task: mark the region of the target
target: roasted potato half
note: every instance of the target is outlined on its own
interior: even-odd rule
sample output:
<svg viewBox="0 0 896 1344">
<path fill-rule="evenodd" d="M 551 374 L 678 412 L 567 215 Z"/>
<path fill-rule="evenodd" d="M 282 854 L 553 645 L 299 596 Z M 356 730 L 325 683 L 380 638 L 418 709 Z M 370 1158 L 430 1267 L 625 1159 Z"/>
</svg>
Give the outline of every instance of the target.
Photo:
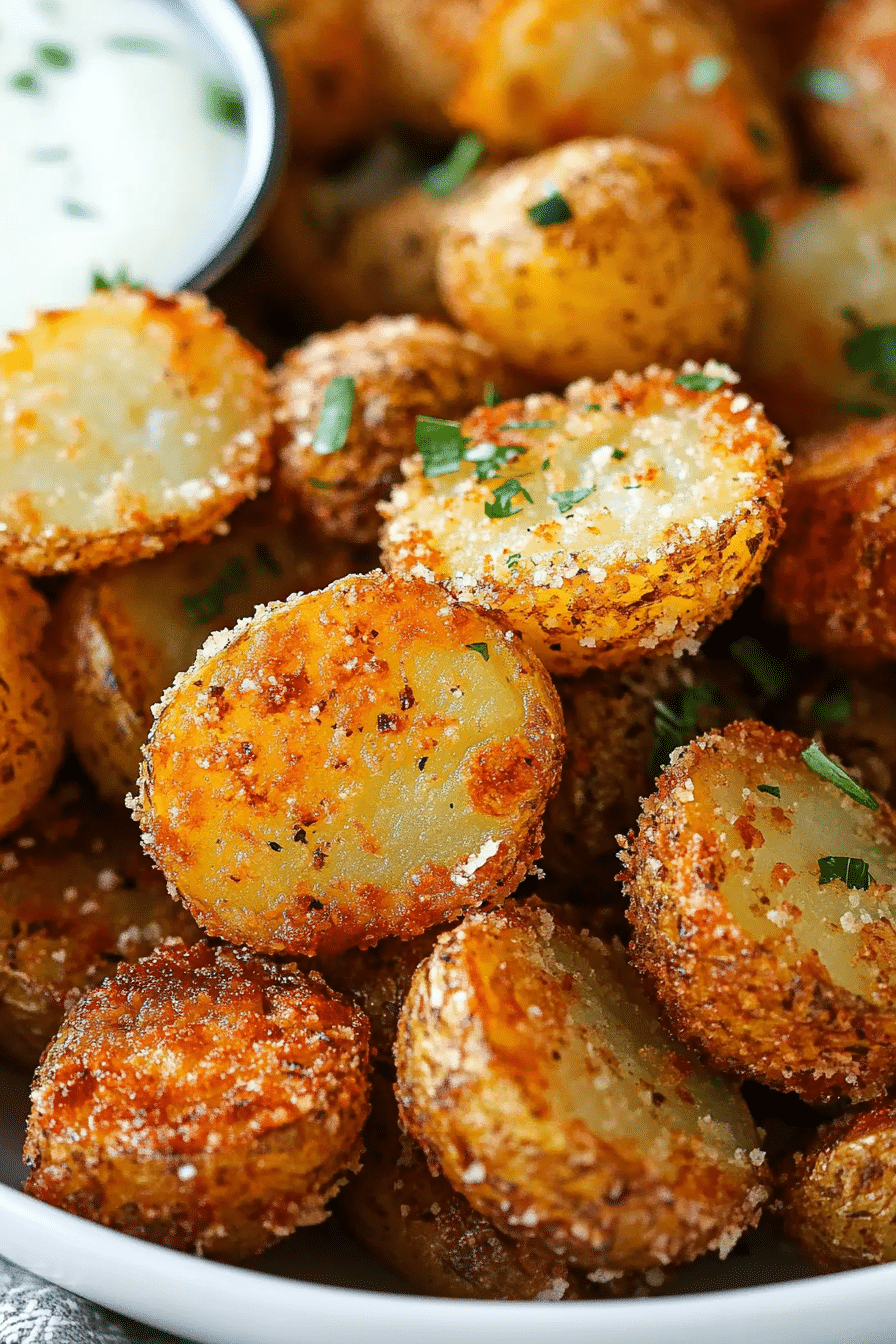
<svg viewBox="0 0 896 1344">
<path fill-rule="evenodd" d="M 136 807 L 147 849 L 207 931 L 266 951 L 315 954 L 371 945 L 387 935 L 410 938 L 472 906 L 500 900 L 517 886 L 540 851 L 542 813 L 557 784 L 563 751 L 562 718 L 555 691 L 541 665 L 515 634 L 420 579 L 386 576 L 379 571 L 262 609 L 231 632 L 211 636 L 190 672 L 181 675 L 164 697 L 145 752 Z"/>
<path fill-rule="evenodd" d="M 896 819 L 888 806 L 862 790 L 815 745 L 806 755 L 807 740 L 747 720 L 700 738 L 678 754 L 643 807 L 638 834 L 627 837 L 625 883 L 634 935 L 628 952 L 652 985 L 679 1037 L 700 1048 L 717 1067 L 796 1093 L 811 1103 L 879 1096 L 896 1077 Z"/>
<path fill-rule="evenodd" d="M 854 423 L 839 432 L 805 443 L 796 456 L 785 494 L 787 528 L 781 549 L 774 558 L 766 581 L 772 612 L 787 622 L 794 640 L 808 650 L 822 652 L 843 666 L 868 669 L 896 660 L 896 415 L 881 420 Z"/>
<path fill-rule="evenodd" d="M 590 667 L 613 668 L 670 653 L 694 652 L 707 632 L 727 617 L 756 579 L 781 529 L 782 472 L 786 459 L 784 440 L 750 399 L 733 388 L 738 376 L 712 360 L 703 367 L 687 363 L 680 374 L 652 367 L 636 377 L 619 374 L 603 385 L 584 378 L 560 396 L 540 395 L 476 411 L 462 423 L 451 460 L 434 452 L 406 463 L 407 479 L 385 507 L 384 558 L 390 570 L 433 577 L 462 600 L 503 615 L 556 675 L 578 675 Z"/>
<path fill-rule="evenodd" d="M 48 790 L 62 758 L 64 743 L 62 720 L 54 690 L 45 674 L 41 652 L 42 637 L 49 618 L 48 604 L 24 577 L 0 566 L 0 836 L 15 828 Z"/>
<path fill-rule="evenodd" d="M 474 38 L 492 0 L 365 0 L 365 19 L 375 50 L 381 93 L 389 113 L 399 123 L 434 133 L 446 133 L 450 127 L 447 105 L 468 59 Z"/>
<path fill-rule="evenodd" d="M 709 1072 L 667 1034 L 620 948 L 562 926 L 537 900 L 467 917 L 457 928 L 443 935 L 417 972 L 400 1018 L 396 1053 L 399 1105 L 404 1124 L 456 1189 L 504 1233 L 522 1240 L 534 1238 L 590 1271 L 642 1270 L 694 1258 L 710 1248 L 727 1253 L 743 1229 L 755 1223 L 767 1193 L 767 1172 L 756 1129 L 735 1087 Z"/>
<path fill-rule="evenodd" d="M 314 337 L 287 353 L 276 377 L 276 420 L 283 426 L 278 469 L 278 489 L 311 517 L 323 534 L 347 541 L 370 542 L 376 539 L 382 522 L 376 508 L 401 478 L 400 462 L 415 451 L 416 417 L 459 418 L 481 403 L 490 382 L 510 396 L 519 382 L 492 347 L 470 333 L 463 333 L 450 326 L 409 315 L 397 318 L 379 318 Z M 321 417 L 336 378 L 352 380 L 345 397 L 351 418 L 343 446 L 323 432 Z"/>
<path fill-rule="evenodd" d="M 475 185 L 453 206 L 437 252 L 438 280 L 443 301 L 455 320 L 493 344 L 508 360 L 545 382 L 563 383 L 584 376 L 607 378 L 616 370 L 638 371 L 654 361 L 673 366 L 685 359 L 736 359 L 740 352 L 752 279 L 745 246 L 727 204 L 674 152 L 633 140 L 579 139 L 497 169 Z"/>
<path fill-rule="evenodd" d="M 165 938 L 177 937 L 190 944 L 199 938 L 199 930 L 185 910 L 168 896 L 163 878 L 142 853 L 136 827 L 96 800 L 82 783 L 67 778 L 46 797 L 16 835 L 7 837 L 0 848 L 0 1056 L 16 1066 L 33 1070 L 44 1047 L 57 1031 L 66 1010 L 86 992 L 113 974 L 120 961 L 133 962 L 148 954 Z"/>
<path fill-rule="evenodd" d="M 317 589 L 352 571 L 352 553 L 346 546 L 310 538 L 300 522 L 290 525 L 272 520 L 267 511 L 252 503 L 234 515 L 229 532 L 209 542 L 179 546 L 173 552 L 126 567 L 107 567 L 71 580 L 54 610 L 50 641 L 54 679 L 65 713 L 66 722 L 80 761 L 106 799 L 120 803 L 133 788 L 152 719 L 151 709 L 178 673 L 188 668 L 208 635 L 252 613 L 257 604 L 286 597 L 296 591 Z"/>
<path fill-rule="evenodd" d="M 218 1259 L 238 1260 L 261 1251 L 300 1226 L 324 1221 L 327 1203 L 359 1161 L 361 1131 L 369 1110 L 367 1070 L 368 1027 L 363 1015 L 331 991 L 317 975 L 234 948 L 171 943 L 94 990 L 73 1009 L 43 1057 L 33 1088 L 24 1159 L 32 1170 L 25 1191 L 50 1204 L 147 1240 Z"/>
<path fill-rule="evenodd" d="M 9 346 L 0 353 L 0 398 L 5 402 L 0 437 L 0 560 L 36 574 L 95 568 L 104 563 L 124 564 L 210 533 L 213 526 L 261 488 L 270 460 L 271 398 L 263 360 L 200 295 L 184 293 L 169 298 L 123 287 L 94 293 L 80 309 L 42 314 L 27 332 L 11 334 Z"/>
</svg>

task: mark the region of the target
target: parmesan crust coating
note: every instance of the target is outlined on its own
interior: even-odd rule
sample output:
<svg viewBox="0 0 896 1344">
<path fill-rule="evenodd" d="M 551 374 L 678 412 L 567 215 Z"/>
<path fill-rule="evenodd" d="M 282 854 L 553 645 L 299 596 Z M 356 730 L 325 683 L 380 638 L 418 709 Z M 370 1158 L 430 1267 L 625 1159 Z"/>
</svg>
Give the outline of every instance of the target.
<svg viewBox="0 0 896 1344">
<path fill-rule="evenodd" d="M 474 331 L 544 385 L 584 377 L 607 378 L 617 369 L 636 371 L 655 361 L 672 367 L 687 358 L 736 360 L 740 352 L 752 281 L 745 246 L 728 205 L 674 152 L 634 140 L 578 139 L 493 171 L 452 207 L 438 250 L 438 279 L 443 301 L 457 323 Z M 527 212 L 555 192 L 561 195 L 573 217 L 567 221 L 540 225 Z"/>
<path fill-rule="evenodd" d="M 278 487 L 307 513 L 325 535 L 361 543 L 375 541 L 382 523 L 376 508 L 401 478 L 400 461 L 415 452 L 415 423 L 418 415 L 457 420 L 482 402 L 488 381 L 510 396 L 519 382 L 492 347 L 470 333 L 463 333 L 450 326 L 409 315 L 395 318 L 375 318 L 361 325 L 350 324 L 335 332 L 315 335 L 298 348 L 287 353 L 276 377 L 276 420 L 284 427 L 279 456 Z M 344 448 L 321 454 L 313 447 L 327 389 L 336 375 L 354 379 L 353 416 Z"/>
<path fill-rule="evenodd" d="M 798 1152 L 786 1165 L 778 1186 L 786 1233 L 803 1247 L 823 1269 L 834 1271 L 896 1261 L 896 1102 L 892 1098 L 854 1109 L 821 1128 L 805 1152 Z"/>
<path fill-rule="evenodd" d="M 86 992 L 109 977 L 121 961 L 133 962 L 151 952 L 166 937 L 178 937 L 191 944 L 200 934 L 188 913 L 168 896 L 163 879 L 142 853 L 136 827 L 95 800 L 82 784 L 70 778 L 59 785 L 39 806 L 16 835 L 8 837 L 0 849 L 0 1056 L 15 1065 L 33 1071 L 45 1046 L 58 1030 L 65 1012 Z"/>
<path fill-rule="evenodd" d="M 634 933 L 629 954 L 651 983 L 678 1037 L 701 1049 L 715 1066 L 819 1102 L 880 1096 L 896 1077 L 896 818 L 885 803 L 874 812 L 813 771 L 800 757 L 807 740 L 747 720 L 703 737 L 681 751 L 660 778 L 657 792 L 644 803 L 637 836 L 631 832 L 624 846 L 624 881 Z M 864 861 L 870 870 L 867 890 L 835 877 L 825 882 L 820 859 L 840 856 Z"/>
<path fill-rule="evenodd" d="M 302 535 L 299 527 L 272 520 L 268 508 L 252 503 L 233 516 L 228 534 L 206 543 L 184 544 L 170 553 L 126 567 L 107 567 L 72 579 L 54 610 L 50 635 L 53 677 L 77 756 L 104 798 L 121 804 L 137 779 L 143 746 L 152 722 L 152 708 L 178 673 L 189 667 L 208 634 L 251 614 L 258 604 L 321 587 L 353 570 L 351 551 L 345 546 Z"/>
<path fill-rule="evenodd" d="M 271 398 L 262 356 L 225 325 L 223 317 L 201 295 L 184 293 L 167 298 L 123 287 L 94 293 L 79 310 L 44 313 L 26 333 L 13 333 L 6 349 L 0 351 L 0 395 L 6 407 L 0 433 L 0 559 L 35 574 L 95 568 L 104 563 L 123 564 L 205 535 L 240 502 L 264 488 L 264 472 L 270 468 Z"/>
<path fill-rule="evenodd" d="M 65 1210 L 150 1241 L 219 1259 L 238 1260 L 259 1252 L 300 1227 L 325 1220 L 327 1203 L 360 1160 L 360 1134 L 369 1110 L 367 1071 L 368 1027 L 363 1015 L 326 988 L 319 976 L 236 949 L 199 943 L 190 949 L 173 941 L 95 990 L 75 1007 L 44 1055 L 34 1082 L 24 1159 L 32 1169 L 25 1192 Z"/>
<path fill-rule="evenodd" d="M 536 900 L 488 914 L 468 915 L 458 928 L 440 937 L 430 958 L 418 969 L 401 1015 L 396 1053 L 399 1108 L 404 1125 L 457 1190 L 504 1233 L 524 1241 L 533 1237 L 584 1268 L 600 1271 L 639 1270 L 691 1259 L 711 1248 L 727 1253 L 743 1229 L 756 1223 L 767 1189 L 767 1174 L 757 1132 L 735 1087 L 712 1074 L 667 1035 L 618 944 L 610 945 L 561 924 Z"/>
<path fill-rule="evenodd" d="M 788 524 L 784 542 L 766 577 L 771 609 L 789 624 L 793 639 L 808 650 L 824 652 L 842 666 L 871 669 L 896 659 L 896 415 L 881 420 L 855 423 L 840 432 L 805 443 L 795 459 L 785 496 Z"/>
<path fill-rule="evenodd" d="M 45 674 L 40 656 L 42 636 L 50 614 L 45 600 L 24 577 L 0 566 L 0 836 L 14 829 L 47 792 L 62 758 L 65 737 L 55 693 Z"/>
<path fill-rule="evenodd" d="M 706 375 L 717 391 L 690 391 L 673 372 L 652 367 L 640 375 L 617 375 L 603 385 L 584 379 L 568 388 L 563 398 L 543 394 L 472 413 L 460 428 L 469 442 L 459 471 L 427 480 L 419 457 L 405 464 L 407 479 L 385 507 L 384 558 L 390 570 L 433 577 L 462 600 L 504 616 L 555 675 L 578 675 L 590 667 L 620 667 L 651 657 L 695 651 L 706 634 L 729 615 L 756 580 L 782 526 L 783 469 L 787 459 L 784 440 L 749 398 L 733 390 L 738 375 L 711 360 L 703 367 L 686 363 L 682 376 Z M 495 511 L 510 480 L 520 487 L 506 508 Z"/>
<path fill-rule="evenodd" d="M 555 691 L 541 665 L 513 633 L 426 582 L 374 573 L 340 581 L 323 591 L 259 609 L 254 618 L 210 639 L 193 667 L 165 694 L 148 743 L 136 807 L 146 849 L 207 931 L 266 951 L 311 954 L 371 945 L 387 935 L 409 938 L 482 902 L 495 903 L 515 889 L 540 851 L 542 810 L 556 788 L 563 751 L 562 717 Z"/>
</svg>

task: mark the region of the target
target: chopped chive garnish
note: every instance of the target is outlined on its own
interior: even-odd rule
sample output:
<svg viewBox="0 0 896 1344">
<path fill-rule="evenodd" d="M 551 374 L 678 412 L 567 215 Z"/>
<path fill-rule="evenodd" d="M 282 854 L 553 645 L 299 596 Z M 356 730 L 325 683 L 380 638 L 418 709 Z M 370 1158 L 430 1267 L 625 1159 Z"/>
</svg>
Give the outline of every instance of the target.
<svg viewBox="0 0 896 1344">
<path fill-rule="evenodd" d="M 494 382 L 488 380 L 484 386 L 484 405 L 491 408 L 500 404 L 500 396 Z"/>
<path fill-rule="evenodd" d="M 234 556 L 229 562 L 219 579 L 205 591 L 184 597 L 183 604 L 190 620 L 197 625 L 209 623 L 222 614 L 227 597 L 239 591 L 244 585 L 247 574 L 247 567 L 244 560 L 238 556 Z"/>
<path fill-rule="evenodd" d="M 641 488 L 641 483 L 627 485 L 623 486 L 623 490 L 636 490 Z"/>
<path fill-rule="evenodd" d="M 780 786 L 761 784 L 756 787 L 758 791 L 772 796 L 780 800 L 781 795 Z"/>
<path fill-rule="evenodd" d="M 811 709 L 811 717 L 815 723 L 843 724 L 850 719 L 852 712 L 852 697 L 850 685 L 847 680 L 838 680 L 830 685 L 823 693 L 814 700 Z"/>
<path fill-rule="evenodd" d="M 655 700 L 654 734 L 651 759 L 651 772 L 656 775 L 666 763 L 672 751 L 685 744 L 699 727 L 699 708 L 706 705 L 722 706 L 724 702 L 719 692 L 710 684 L 702 682 L 685 688 L 669 700 Z"/>
<path fill-rule="evenodd" d="M 816 743 L 812 742 L 801 754 L 803 760 L 814 772 L 827 781 L 832 783 L 855 801 L 875 812 L 879 806 L 872 795 L 855 781 L 838 765 L 827 756 Z"/>
<path fill-rule="evenodd" d="M 337 482 L 330 482 L 314 477 L 308 477 L 308 482 L 313 488 L 327 490 L 335 488 Z"/>
<path fill-rule="evenodd" d="M 805 69 L 799 77 L 799 86 L 803 91 L 820 100 L 837 104 L 846 104 L 853 98 L 853 86 L 849 77 L 843 71 L 821 67 Z"/>
<path fill-rule="evenodd" d="M 730 72 L 731 66 L 730 62 L 727 58 L 712 55 L 695 58 L 690 64 L 687 73 L 687 83 L 692 92 L 703 94 L 712 93 L 726 78 Z"/>
<path fill-rule="evenodd" d="M 598 403 L 589 403 L 586 407 L 587 410 L 592 411 L 602 411 L 602 405 Z"/>
<path fill-rule="evenodd" d="M 585 487 L 556 493 L 549 496 L 557 505 L 560 512 L 564 514 L 568 512 L 576 505 L 593 493 L 595 487 Z"/>
<path fill-rule="evenodd" d="M 35 54 L 40 61 L 49 67 L 55 69 L 65 69 L 71 67 L 74 63 L 74 56 L 70 49 L 57 44 L 46 43 L 38 45 L 35 49 Z"/>
<path fill-rule="evenodd" d="M 498 431 L 509 431 L 523 429 L 530 429 L 550 427 L 556 425 L 558 421 L 552 420 L 509 420 L 498 426 Z"/>
<path fill-rule="evenodd" d="M 769 220 L 760 214 L 752 211 L 740 213 L 737 218 L 739 227 L 744 238 L 753 265 L 761 265 L 766 256 L 771 235 L 771 225 Z"/>
<path fill-rule="evenodd" d="M 353 377 L 335 376 L 326 388 L 322 410 L 312 445 L 315 454 L 325 456 L 339 451 L 344 448 L 351 424 L 355 395 L 355 381 Z"/>
<path fill-rule="evenodd" d="M 484 155 L 486 148 L 485 142 L 478 134 L 468 133 L 460 137 L 445 160 L 428 171 L 424 179 L 428 192 L 435 197 L 442 197 L 453 191 L 465 181 Z"/>
<path fill-rule="evenodd" d="M 206 109 L 211 119 L 233 130 L 241 132 L 245 131 L 246 126 L 245 107 L 242 95 L 236 87 L 216 81 L 210 81 L 206 90 Z"/>
<path fill-rule="evenodd" d="M 112 50 L 127 54 L 166 56 L 171 52 L 169 46 L 154 37 L 136 34 L 114 34 L 106 39 L 105 45 Z"/>
<path fill-rule="evenodd" d="M 62 146 L 54 146 L 41 149 L 34 150 L 31 156 L 35 161 L 42 162 L 57 162 L 62 161 L 70 157 L 71 151 L 68 147 Z"/>
<path fill-rule="evenodd" d="M 489 661 L 489 652 L 487 644 L 483 642 L 473 642 L 475 643 L 467 644 L 465 647 L 478 654 L 487 662 Z"/>
<path fill-rule="evenodd" d="M 22 71 L 11 76 L 9 82 L 11 87 L 17 91 L 33 95 L 35 95 L 41 92 L 40 82 L 36 75 L 29 71 Z"/>
<path fill-rule="evenodd" d="M 766 699 L 771 700 L 778 699 L 784 694 L 789 678 L 787 666 L 783 660 L 769 651 L 754 637 L 746 636 L 732 643 L 729 651 L 734 660 L 748 672 Z"/>
<path fill-rule="evenodd" d="M 618 447 L 613 450 L 612 455 L 613 460 L 619 461 L 623 460 L 626 456 L 625 451 Z"/>
<path fill-rule="evenodd" d="M 521 494 L 527 502 L 532 503 L 533 499 L 514 477 L 494 489 L 494 502 L 485 502 L 484 509 L 486 516 L 492 519 L 506 519 L 522 512 L 521 508 L 513 509 L 511 505 L 514 499 Z"/>
<path fill-rule="evenodd" d="M 91 287 L 93 292 L 112 289 L 119 285 L 127 285 L 133 288 L 146 288 L 142 283 L 133 279 L 129 274 L 126 267 L 122 266 L 109 277 L 97 271 L 92 272 Z"/>
<path fill-rule="evenodd" d="M 750 139 L 757 149 L 764 153 L 770 153 L 774 148 L 774 138 L 770 132 L 761 124 L 751 120 L 747 125 L 747 133 Z"/>
<path fill-rule="evenodd" d="M 879 326 L 862 328 L 843 344 L 844 355 L 850 368 L 855 371 L 864 371 L 868 370 L 892 374 L 896 373 L 896 325 L 888 324 Z"/>
<path fill-rule="evenodd" d="M 265 543 L 257 543 L 254 548 L 254 553 L 256 561 L 260 567 L 275 575 L 279 575 L 282 571 L 282 568 L 268 547 Z"/>
<path fill-rule="evenodd" d="M 73 217 L 86 219 L 95 217 L 96 213 L 94 210 L 82 203 L 72 200 L 66 200 L 62 202 L 62 209 L 64 213 Z"/>
<path fill-rule="evenodd" d="M 424 475 L 429 479 L 458 471 L 464 458 L 464 451 L 469 440 L 461 436 L 459 422 L 418 415 L 415 426 L 415 441 L 422 458 Z"/>
<path fill-rule="evenodd" d="M 545 458 L 541 464 L 541 468 L 543 471 L 549 469 L 550 465 L 550 458 Z"/>
<path fill-rule="evenodd" d="M 517 566 L 519 561 L 521 558 L 521 553 L 512 553 L 507 559 L 506 563 L 508 568 L 513 568 Z"/>
<path fill-rule="evenodd" d="M 855 890 L 867 890 L 869 886 L 870 876 L 868 863 L 863 859 L 844 856 L 824 856 L 819 858 L 819 885 L 825 885 L 834 880 L 840 880 L 849 888 Z"/>
<path fill-rule="evenodd" d="M 683 373 L 676 377 L 675 384 L 687 390 L 706 392 L 712 392 L 723 386 L 726 380 L 722 377 L 701 372 Z"/>
<path fill-rule="evenodd" d="M 839 402 L 839 406 L 845 413 L 864 418 L 875 419 L 883 418 L 889 414 L 887 408 L 875 403 L 858 400 L 847 399 Z"/>
<path fill-rule="evenodd" d="M 573 213 L 568 203 L 561 193 L 555 190 L 548 196 L 527 209 L 527 214 L 533 223 L 542 227 L 567 222 L 573 218 Z"/>
</svg>

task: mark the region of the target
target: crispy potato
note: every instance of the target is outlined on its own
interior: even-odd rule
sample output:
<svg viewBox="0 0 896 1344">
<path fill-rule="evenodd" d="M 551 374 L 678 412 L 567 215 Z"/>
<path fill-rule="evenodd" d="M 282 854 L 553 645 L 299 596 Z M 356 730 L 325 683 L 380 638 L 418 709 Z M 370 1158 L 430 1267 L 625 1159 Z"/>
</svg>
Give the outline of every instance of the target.
<svg viewBox="0 0 896 1344">
<path fill-rule="evenodd" d="M 325 1220 L 327 1203 L 359 1163 L 361 1130 L 368 1112 L 367 1024 L 362 1014 L 328 989 L 319 976 L 233 948 L 171 943 L 94 990 L 74 1008 L 42 1059 L 34 1084 L 24 1157 L 31 1168 L 25 1191 L 48 1203 L 146 1240 L 219 1259 L 238 1260 L 261 1251 L 301 1226 Z"/>
<path fill-rule="evenodd" d="M 784 440 L 749 399 L 731 389 L 738 376 L 711 360 L 703 369 L 687 363 L 681 376 L 652 366 L 639 376 L 618 375 L 603 385 L 584 379 L 568 388 L 564 398 L 544 395 L 475 411 L 460 429 L 471 444 L 457 470 L 428 480 L 419 457 L 406 463 L 407 483 L 393 492 L 383 536 L 384 557 L 389 569 L 434 577 L 460 598 L 509 619 L 553 674 L 576 675 L 591 667 L 617 667 L 670 653 L 694 652 L 708 631 L 727 617 L 754 582 L 780 531 Z M 688 378 L 715 388 L 712 392 L 691 390 Z"/>
<path fill-rule="evenodd" d="M 443 301 L 456 321 L 492 343 L 509 360 L 544 381 L 562 382 L 585 376 L 605 379 L 618 369 L 636 371 L 655 360 L 672 366 L 687 358 L 734 359 L 740 351 L 751 281 L 744 243 L 727 205 L 673 152 L 631 140 L 580 139 L 497 169 L 453 206 L 437 252 L 438 279 Z M 573 214 L 569 222 L 538 225 L 526 212 L 558 191 Z"/>
<path fill-rule="evenodd" d="M 137 828 L 97 802 L 80 782 L 67 778 L 42 802 L 16 836 L 9 836 L 0 850 L 0 1056 L 21 1068 L 33 1070 L 44 1047 L 58 1030 L 65 1011 L 86 992 L 110 976 L 121 961 L 133 962 L 151 952 L 165 937 L 178 937 L 191 944 L 200 934 L 188 913 L 168 896 L 163 879 L 141 852 Z"/>
<path fill-rule="evenodd" d="M 767 214 L 768 240 L 762 264 L 756 269 L 756 296 L 741 365 L 747 389 L 764 401 L 770 417 L 790 435 L 802 435 L 835 428 L 861 416 L 896 412 L 896 399 L 887 389 L 891 383 L 857 354 L 855 343 L 862 330 L 892 323 L 896 305 L 896 191 L 853 189 L 825 195 L 803 195 L 771 205 Z"/>
<path fill-rule="evenodd" d="M 369 542 L 376 540 L 381 522 L 377 507 L 401 478 L 400 461 L 415 452 L 416 417 L 459 418 L 482 402 L 486 384 L 492 382 L 508 396 L 519 382 L 492 348 L 472 334 L 410 315 L 397 318 L 380 318 L 309 338 L 302 346 L 287 353 L 277 375 L 275 419 L 285 427 L 279 458 L 278 487 L 312 517 L 323 534 L 348 541 Z M 328 386 L 336 375 L 354 379 L 354 401 L 347 441 L 340 451 L 321 454 L 313 446 Z"/>
<path fill-rule="evenodd" d="M 0 395 L 6 407 L 0 430 L 0 559 L 36 574 L 95 568 L 104 563 L 123 564 L 205 535 L 242 500 L 257 494 L 270 463 L 270 394 L 262 357 L 233 331 L 201 295 L 186 293 L 167 298 L 123 287 L 94 293 L 80 309 L 43 314 L 28 332 L 11 334 L 9 348 L 0 352 Z"/>
<path fill-rule="evenodd" d="M 211 541 L 178 547 L 171 553 L 122 568 L 108 567 L 70 581 L 54 611 L 51 636 L 55 680 L 73 742 L 81 763 L 106 799 L 122 803 L 137 779 L 142 749 L 152 722 L 151 708 L 178 673 L 188 668 L 208 634 L 252 613 L 257 604 L 286 597 L 298 590 L 314 590 L 352 571 L 352 555 L 347 547 L 302 536 L 299 529 L 273 520 L 254 503 L 235 514 L 230 532 Z"/>
<path fill-rule="evenodd" d="M 555 691 L 542 667 L 509 629 L 452 599 L 437 585 L 376 572 L 262 609 L 230 633 L 211 636 L 192 668 L 164 696 L 146 750 L 135 807 L 147 849 L 207 931 L 266 951 L 311 954 L 369 945 L 388 935 L 410 938 L 474 905 L 501 900 L 518 885 L 540 850 L 542 812 L 557 784 L 563 749 L 562 717 Z"/>
<path fill-rule="evenodd" d="M 630 135 L 677 151 L 707 179 L 745 203 L 790 184 L 795 174 L 788 130 L 748 60 L 741 36 L 723 6 L 708 0 L 668 0 L 661 5 L 634 5 L 620 0 L 503 0 L 492 6 L 478 33 L 450 108 L 455 123 L 475 129 L 498 154 L 531 153 L 576 137 Z"/>
<path fill-rule="evenodd" d="M 365 0 L 365 19 L 375 49 L 381 94 L 391 115 L 400 123 L 434 133 L 446 133 L 450 127 L 447 105 L 469 57 L 473 40 L 493 0 Z"/>
<path fill-rule="evenodd" d="M 701 1049 L 717 1067 L 796 1093 L 811 1103 L 879 1096 L 896 1078 L 896 891 L 896 817 L 885 803 L 873 811 L 812 770 L 800 757 L 807 741 L 748 720 L 702 738 L 680 752 L 659 780 L 658 792 L 645 802 L 637 835 L 628 835 L 624 881 L 634 935 L 629 949 L 635 963 L 647 975 L 678 1036 Z M 867 862 L 867 891 L 855 869 L 848 883 L 824 870 L 831 855 Z"/>
<path fill-rule="evenodd" d="M 40 656 L 42 635 L 50 614 L 44 598 L 20 575 L 0 566 L 0 836 L 14 829 L 47 791 L 63 756 L 64 734 L 57 699 L 42 667 Z"/>
<path fill-rule="evenodd" d="M 813 1142 L 786 1164 L 779 1186 L 786 1233 L 814 1258 L 823 1269 L 835 1271 L 896 1260 L 896 1101 L 892 1098 L 850 1111 L 821 1128 Z"/>
<path fill-rule="evenodd" d="M 896 807 L 896 697 L 888 690 L 855 677 L 845 677 L 829 669 L 796 697 L 791 721 L 785 725 L 804 735 L 823 735 L 827 745 L 867 787 Z"/>
<path fill-rule="evenodd" d="M 669 1038 L 617 944 L 611 946 L 560 924 L 537 901 L 467 918 L 438 941 L 430 958 L 418 970 L 400 1018 L 396 1057 L 402 1121 L 454 1186 L 504 1233 L 524 1240 L 533 1237 L 587 1269 L 638 1270 L 692 1259 L 710 1248 L 727 1253 L 744 1229 L 758 1221 L 767 1175 L 757 1132 L 737 1091 Z"/>
<path fill-rule="evenodd" d="M 825 653 L 845 667 L 872 668 L 896 659 L 896 415 L 883 420 L 853 424 L 840 432 L 808 442 L 796 456 L 785 494 L 788 524 L 781 550 L 774 558 L 766 582 L 772 611 L 788 623 L 793 638 L 804 648 Z"/>
</svg>

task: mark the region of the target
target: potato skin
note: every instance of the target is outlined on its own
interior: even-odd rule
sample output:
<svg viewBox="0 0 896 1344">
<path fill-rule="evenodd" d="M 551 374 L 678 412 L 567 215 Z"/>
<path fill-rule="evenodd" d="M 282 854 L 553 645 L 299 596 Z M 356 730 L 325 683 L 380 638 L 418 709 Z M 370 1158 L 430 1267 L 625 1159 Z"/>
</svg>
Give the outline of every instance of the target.
<svg viewBox="0 0 896 1344">
<path fill-rule="evenodd" d="M 686 358 L 736 360 L 744 331 L 751 280 L 744 244 L 727 205 L 673 152 L 632 140 L 579 139 L 497 169 L 453 208 L 438 250 L 438 281 L 443 301 L 454 319 L 494 345 L 507 359 L 542 380 L 560 384 L 583 376 L 606 379 L 616 370 L 636 371 L 653 362 L 673 366 Z M 544 198 L 546 180 L 565 198 L 574 216 L 569 222 L 539 226 L 525 212 Z M 642 245 L 645 234 L 652 238 L 649 250 Z"/>
<path fill-rule="evenodd" d="M 325 1220 L 327 1202 L 359 1162 L 361 1130 L 368 1112 L 367 1023 L 362 1015 L 326 988 L 321 978 L 231 947 L 170 943 L 95 990 L 77 1005 L 44 1055 L 34 1083 L 25 1154 L 31 1172 L 25 1191 L 65 1210 L 150 1241 L 215 1258 L 237 1260 L 260 1252 L 298 1227 Z"/>
<path fill-rule="evenodd" d="M 781 549 L 773 557 L 766 581 L 772 612 L 787 622 L 794 640 L 808 650 L 825 653 L 837 663 L 855 669 L 873 669 L 896 659 L 896 415 L 880 420 L 855 423 L 839 432 L 804 443 L 796 457 L 785 491 L 788 524 Z"/>
<path fill-rule="evenodd" d="M 64 732 L 56 695 L 45 674 L 40 653 L 43 634 L 50 615 L 47 603 L 23 576 L 0 566 L 0 836 L 14 829 L 47 791 L 63 756 Z"/>
<path fill-rule="evenodd" d="M 500 900 L 517 886 L 540 851 L 541 814 L 558 781 L 563 742 L 560 704 L 544 669 L 511 632 L 423 581 L 374 573 L 345 579 L 323 591 L 264 608 L 228 635 L 211 636 L 195 665 L 164 696 L 147 748 L 135 808 L 149 853 L 208 932 L 269 951 L 314 954 L 370 945 L 387 935 L 409 938 L 473 905 Z"/>
<path fill-rule="evenodd" d="M 438 134 L 449 133 L 451 125 L 447 111 L 447 105 L 468 59 L 473 40 L 490 5 L 490 0 L 365 0 L 365 19 L 374 47 L 382 97 L 392 117 L 399 123 Z"/>
</svg>

